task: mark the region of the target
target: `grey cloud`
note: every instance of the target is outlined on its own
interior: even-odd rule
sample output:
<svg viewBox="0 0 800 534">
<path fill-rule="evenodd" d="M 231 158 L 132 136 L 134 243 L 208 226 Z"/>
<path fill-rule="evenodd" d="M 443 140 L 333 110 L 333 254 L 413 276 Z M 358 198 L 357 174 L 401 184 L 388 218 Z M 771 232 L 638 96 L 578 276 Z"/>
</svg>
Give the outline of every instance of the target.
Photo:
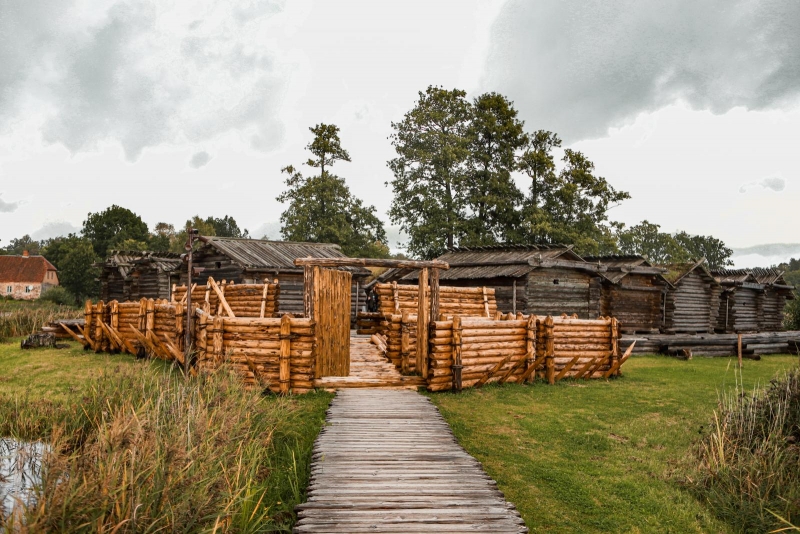
<svg viewBox="0 0 800 534">
<path fill-rule="evenodd" d="M 234 129 L 247 130 L 247 135 L 259 140 L 255 147 L 269 151 L 282 141 L 283 127 L 277 116 L 287 79 L 274 55 L 256 42 L 260 31 L 281 8 L 282 3 L 255 1 L 235 9 L 211 0 L 192 2 L 191 18 L 171 4 L 119 0 L 88 22 L 86 9 L 78 1 L 45 2 L 33 0 L 28 7 L 13 6 L 0 19 L 0 35 L 9 35 L 0 48 L 0 118 L 15 115 L 23 98 L 36 100 L 44 111 L 43 138 L 49 143 L 61 143 L 74 153 L 94 148 L 98 143 L 110 140 L 119 142 L 129 160 L 136 160 L 145 148 L 162 144 L 205 141 Z"/>
<path fill-rule="evenodd" d="M 800 35 L 795 26 L 800 17 L 800 3 L 789 0 L 736 0 L 649 2 L 630 0 L 615 2 L 596 1 L 581 3 L 558 0 L 509 0 L 493 25 L 490 50 L 482 84 L 484 89 L 501 91 L 514 100 L 522 115 L 533 128 L 546 128 L 557 132 L 568 142 L 605 135 L 609 127 L 624 125 L 639 113 L 654 110 L 682 99 L 694 108 L 723 113 L 738 105 L 751 109 L 773 108 L 794 102 L 800 92 Z"/>
<path fill-rule="evenodd" d="M 61 236 L 65 236 L 71 233 L 78 233 L 81 229 L 66 221 L 53 221 L 45 224 L 39 229 L 31 233 L 31 237 L 36 240 L 43 240 Z"/>
<path fill-rule="evenodd" d="M 194 154 L 191 158 L 189 164 L 193 168 L 198 169 L 206 165 L 211 159 L 211 157 L 209 153 L 205 151 L 201 151 Z"/>
<path fill-rule="evenodd" d="M 19 206 L 20 202 L 6 202 L 0 197 L 0 212 L 8 213 L 16 211 Z"/>
<path fill-rule="evenodd" d="M 740 193 L 746 193 L 748 189 L 752 189 L 754 187 L 761 187 L 765 189 L 769 189 L 776 192 L 782 192 L 785 188 L 786 182 L 784 178 L 777 176 L 768 177 L 756 182 L 752 182 L 742 185 L 739 190 Z"/>
</svg>

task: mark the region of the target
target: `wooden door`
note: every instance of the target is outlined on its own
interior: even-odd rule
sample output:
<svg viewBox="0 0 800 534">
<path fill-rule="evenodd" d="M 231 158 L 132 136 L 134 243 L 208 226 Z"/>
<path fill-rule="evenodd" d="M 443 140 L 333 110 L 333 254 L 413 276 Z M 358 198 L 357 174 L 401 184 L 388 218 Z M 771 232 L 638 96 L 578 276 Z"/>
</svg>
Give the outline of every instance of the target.
<svg viewBox="0 0 800 534">
<path fill-rule="evenodd" d="M 327 376 L 348 376 L 350 365 L 350 322 L 352 273 L 345 271 L 313 267 L 312 311 L 315 320 L 316 344 L 316 369 L 315 376 L 319 378 Z"/>
</svg>

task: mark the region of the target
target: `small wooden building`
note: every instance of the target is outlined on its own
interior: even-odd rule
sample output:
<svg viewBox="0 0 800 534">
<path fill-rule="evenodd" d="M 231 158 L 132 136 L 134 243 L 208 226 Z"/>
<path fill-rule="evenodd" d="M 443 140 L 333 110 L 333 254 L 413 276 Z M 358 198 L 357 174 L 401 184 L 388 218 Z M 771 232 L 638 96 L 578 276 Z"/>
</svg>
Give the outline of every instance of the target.
<svg viewBox="0 0 800 534">
<path fill-rule="evenodd" d="M 193 252 L 193 265 L 198 270 L 193 277 L 192 283 L 205 283 L 210 275 L 217 281 L 227 280 L 237 283 L 261 283 L 266 279 L 272 281 L 277 279 L 279 284 L 278 311 L 302 315 L 304 311 L 304 269 L 293 264 L 296 258 L 340 258 L 347 257 L 336 244 L 261 240 L 200 236 L 200 246 Z M 362 267 L 346 267 L 352 274 L 351 318 L 354 323 L 356 311 L 365 304 L 364 283 L 372 272 Z M 187 264 L 183 263 L 180 270 L 180 276 L 174 282 L 187 283 Z"/>
<path fill-rule="evenodd" d="M 457 248 L 436 259 L 449 263 L 450 269 L 440 272 L 440 283 L 447 286 L 468 287 L 478 287 L 485 286 L 494 288 L 498 311 L 506 312 L 559 316 L 564 313 L 590 319 L 597 318 L 600 314 L 601 273 L 606 269 L 602 265 L 587 262 L 572 250 L 572 246 L 558 245 L 512 245 L 465 248 Z M 414 272 L 402 277 L 401 282 L 416 282 L 418 274 Z"/>
<path fill-rule="evenodd" d="M 612 316 L 618 319 L 620 331 L 624 333 L 658 333 L 662 327 L 664 316 L 663 299 L 669 284 L 663 275 L 667 269 L 653 266 L 640 256 L 613 256 L 584 257 L 587 262 L 600 264 L 607 269 L 603 273 L 600 306 L 600 314 L 607 317 Z"/>
<path fill-rule="evenodd" d="M 664 301 L 664 320 L 662 330 L 666 333 L 710 333 L 714 332 L 717 322 L 719 311 L 719 296 L 721 292 L 720 286 L 706 265 L 705 258 L 698 261 L 684 264 L 675 264 L 666 266 L 667 272 L 663 275 L 669 283 Z"/>
<path fill-rule="evenodd" d="M 774 269 L 756 269 L 718 270 L 712 272 L 723 289 L 720 299 L 717 332 L 738 332 L 779 331 L 783 329 L 783 310 L 787 299 L 793 299 L 793 287 L 787 284 L 783 277 L 783 273 Z"/>
<path fill-rule="evenodd" d="M 100 278 L 100 298 L 106 302 L 116 300 L 120 302 L 138 300 L 142 298 L 169 299 L 171 288 L 171 276 L 180 266 L 182 262 L 179 254 L 167 252 L 137 251 L 112 251 L 104 263 L 97 265 L 101 268 Z"/>
</svg>

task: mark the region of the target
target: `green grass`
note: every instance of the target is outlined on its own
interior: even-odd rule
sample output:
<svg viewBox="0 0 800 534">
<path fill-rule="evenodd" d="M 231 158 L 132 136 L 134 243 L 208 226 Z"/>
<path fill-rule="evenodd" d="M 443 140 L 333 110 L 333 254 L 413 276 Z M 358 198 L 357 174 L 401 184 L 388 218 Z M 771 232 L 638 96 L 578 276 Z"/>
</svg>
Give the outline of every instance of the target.
<svg viewBox="0 0 800 534">
<path fill-rule="evenodd" d="M 689 362 L 661 356 L 636 356 L 623 366 L 624 377 L 610 381 L 562 381 L 552 387 L 538 382 L 532 386 L 488 386 L 480 390 L 466 390 L 459 395 L 446 393 L 431 395 L 466 450 L 479 459 L 509 500 L 515 504 L 532 532 L 728 532 L 734 529 L 715 518 L 686 488 L 686 482 L 696 464 L 692 451 L 703 434 L 707 434 L 721 392 L 738 384 L 746 390 L 769 381 L 777 372 L 797 364 L 797 356 L 768 356 L 759 361 L 746 360 L 740 376 L 732 358 L 695 358 Z"/>
<path fill-rule="evenodd" d="M 313 442 L 322 425 L 331 395 L 323 392 L 293 397 L 264 396 L 258 391 L 245 391 L 236 377 L 223 372 L 186 381 L 178 371 L 163 362 L 137 361 L 129 355 L 100 355 L 77 348 L 21 351 L 16 343 L 0 344 L 0 436 L 47 441 L 56 453 L 45 458 L 43 485 L 37 492 L 38 505 L 24 512 L 24 521 L 31 531 L 109 532 L 258 532 L 289 531 L 295 521 L 294 506 L 304 500 Z"/>
</svg>

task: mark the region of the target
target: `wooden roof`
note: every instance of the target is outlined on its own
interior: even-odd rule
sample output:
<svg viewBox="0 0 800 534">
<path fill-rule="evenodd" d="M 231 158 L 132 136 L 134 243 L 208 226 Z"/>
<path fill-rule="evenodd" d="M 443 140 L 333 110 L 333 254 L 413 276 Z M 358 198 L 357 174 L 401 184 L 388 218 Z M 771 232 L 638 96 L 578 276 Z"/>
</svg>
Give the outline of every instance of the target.
<svg viewBox="0 0 800 534">
<path fill-rule="evenodd" d="M 600 270 L 598 266 L 588 263 L 573 251 L 571 245 L 501 245 L 495 246 L 454 248 L 436 259 L 450 264 L 450 270 L 440 272 L 440 280 L 471 279 L 481 279 L 501 277 L 519 278 L 540 267 L 558 266 L 575 268 L 592 271 Z M 403 280 L 415 280 L 419 277 L 416 271 L 403 276 Z"/>
<path fill-rule="evenodd" d="M 583 258 L 590 263 L 596 263 L 606 267 L 606 271 L 602 272 L 602 276 L 610 282 L 616 284 L 630 274 L 635 274 L 656 276 L 661 279 L 664 283 L 671 285 L 664 275 L 668 270 L 662 267 L 655 267 L 643 257 L 638 255 L 606 255 L 604 256 L 589 256 Z"/>
<path fill-rule="evenodd" d="M 261 271 L 296 272 L 303 272 L 303 268 L 294 264 L 295 259 L 311 257 L 316 258 L 346 258 L 339 245 L 327 243 L 277 241 L 219 237 L 213 236 L 202 236 L 198 238 L 206 246 L 212 247 L 217 251 L 246 270 Z M 346 267 L 345 269 L 358 276 L 370 276 L 370 271 L 362 267 Z"/>
<path fill-rule="evenodd" d="M 180 254 L 169 252 L 141 251 L 128 251 L 112 250 L 109 256 L 104 263 L 97 265 L 105 269 L 118 269 L 121 276 L 125 279 L 137 264 L 149 263 L 161 272 L 171 272 L 177 270 L 180 266 L 182 262 Z"/>
<path fill-rule="evenodd" d="M 713 270 L 712 273 L 720 284 L 728 286 L 738 286 L 749 287 L 755 289 L 762 289 L 768 286 L 774 286 L 787 289 L 791 288 L 783 278 L 784 272 L 777 269 L 769 268 L 749 268 L 745 269 L 721 269 Z"/>
<path fill-rule="evenodd" d="M 705 257 L 691 262 L 662 265 L 666 270 L 663 276 L 671 285 L 676 286 L 685 277 L 693 272 L 697 272 L 703 278 L 716 286 L 719 285 L 717 281 L 709 270 L 707 266 Z"/>
<path fill-rule="evenodd" d="M 0 258 L 0 283 L 42 283 L 48 271 L 58 271 L 47 259 L 42 256 L 32 256 L 2 255 Z"/>
</svg>

